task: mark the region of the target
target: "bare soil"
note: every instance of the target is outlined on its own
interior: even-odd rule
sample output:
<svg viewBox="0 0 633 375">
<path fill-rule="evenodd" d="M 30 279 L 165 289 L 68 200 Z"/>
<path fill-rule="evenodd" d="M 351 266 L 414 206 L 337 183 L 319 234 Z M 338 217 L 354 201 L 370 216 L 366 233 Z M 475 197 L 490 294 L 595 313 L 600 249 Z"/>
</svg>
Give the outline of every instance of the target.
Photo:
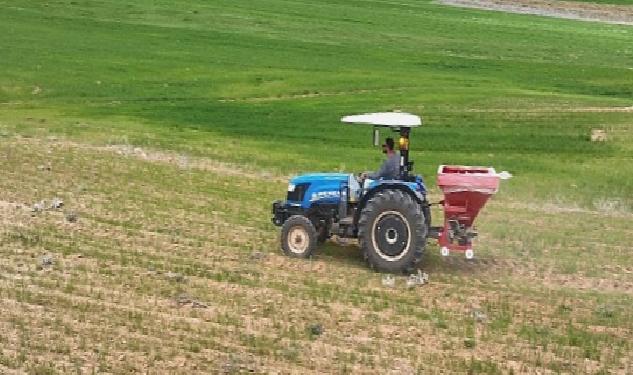
<svg viewBox="0 0 633 375">
<path fill-rule="evenodd" d="M 594 21 L 614 24 L 633 25 L 633 6 L 611 5 L 566 1 L 532 0 L 521 0 L 517 1 L 501 0 L 439 0 L 439 3 L 452 6 L 492 10 L 523 14 L 530 14 L 551 17 L 589 21 Z"/>
<path fill-rule="evenodd" d="M 6 137 L 0 145 L 2 173 L 0 183 L 0 373 L 333 373 L 538 373 L 595 373 L 600 370 L 629 374 L 633 362 L 631 300 L 633 293 L 633 269 L 625 239 L 633 236 L 627 220 L 595 213 L 590 215 L 591 226 L 583 226 L 589 213 L 572 209 L 546 210 L 538 203 L 491 201 L 480 221 L 483 229 L 476 259 L 470 262 L 458 255 L 440 259 L 437 246 L 429 246 L 423 269 L 430 274 L 430 283 L 412 289 L 405 286 L 407 276 L 397 276 L 394 288 L 383 287 L 382 276 L 367 269 L 353 241 L 346 247 L 327 242 L 312 260 L 291 259 L 280 254 L 276 229 L 269 224 L 269 201 L 285 186 L 251 170 L 205 158 L 185 157 L 179 153 L 128 146 L 102 146 L 57 139 Z M 31 203 L 54 197 L 64 198 L 64 208 L 33 213 Z M 72 224 L 63 219 L 65 209 L 77 211 L 79 219 Z M 310 333 L 309 326 L 320 324 L 324 330 L 318 336 Z M 574 256 L 591 251 L 592 257 Z M 574 240 L 581 231 L 584 241 Z"/>
</svg>

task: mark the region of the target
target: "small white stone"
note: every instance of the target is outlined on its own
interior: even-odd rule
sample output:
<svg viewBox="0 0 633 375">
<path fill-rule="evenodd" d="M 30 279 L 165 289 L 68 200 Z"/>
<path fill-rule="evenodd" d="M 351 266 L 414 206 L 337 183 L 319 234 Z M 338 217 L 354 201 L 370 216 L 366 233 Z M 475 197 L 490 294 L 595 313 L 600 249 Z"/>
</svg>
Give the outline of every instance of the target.
<svg viewBox="0 0 633 375">
<path fill-rule="evenodd" d="M 391 288 L 395 287 L 395 278 L 391 275 L 386 275 L 382 277 L 382 284 L 383 286 Z"/>
<path fill-rule="evenodd" d="M 53 209 L 58 209 L 64 206 L 64 203 L 62 199 L 55 197 L 51 202 L 50 208 Z"/>
</svg>

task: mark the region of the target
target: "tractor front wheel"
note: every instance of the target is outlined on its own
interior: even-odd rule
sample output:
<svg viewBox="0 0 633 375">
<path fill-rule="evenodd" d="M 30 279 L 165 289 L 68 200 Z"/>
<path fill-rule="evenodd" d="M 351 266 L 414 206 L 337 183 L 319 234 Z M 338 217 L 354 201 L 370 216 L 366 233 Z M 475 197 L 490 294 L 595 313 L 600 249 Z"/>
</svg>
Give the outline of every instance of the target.
<svg viewBox="0 0 633 375">
<path fill-rule="evenodd" d="M 311 257 L 317 245 L 318 235 L 316 230 L 309 218 L 299 215 L 294 215 L 287 219 L 282 226 L 281 235 L 281 246 L 284 253 L 288 256 L 299 258 L 307 258 Z"/>
<path fill-rule="evenodd" d="M 359 242 L 365 259 L 373 269 L 384 272 L 400 273 L 412 271 L 421 260 L 426 242 L 427 228 L 425 217 L 420 205 L 408 194 L 399 190 L 383 190 L 375 194 L 367 203 L 360 216 L 358 224 Z"/>
</svg>

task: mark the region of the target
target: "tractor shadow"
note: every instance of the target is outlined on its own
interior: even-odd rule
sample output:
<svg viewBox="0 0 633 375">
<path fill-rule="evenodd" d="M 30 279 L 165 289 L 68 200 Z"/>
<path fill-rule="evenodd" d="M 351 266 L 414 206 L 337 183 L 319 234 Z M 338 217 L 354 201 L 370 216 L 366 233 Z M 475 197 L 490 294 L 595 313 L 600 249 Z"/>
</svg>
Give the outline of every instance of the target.
<svg viewBox="0 0 633 375">
<path fill-rule="evenodd" d="M 466 259 L 463 253 L 454 253 L 446 257 L 441 255 L 438 246 L 427 246 L 423 260 L 421 263 L 420 268 L 429 273 L 438 273 L 458 275 L 471 276 L 479 274 L 491 273 L 496 272 L 506 267 L 503 263 L 499 261 L 491 255 L 477 255 L 472 259 Z"/>
<path fill-rule="evenodd" d="M 490 255 L 478 255 L 473 259 L 466 259 L 462 253 L 454 253 L 447 257 L 441 256 L 438 246 L 428 245 L 419 267 L 423 272 L 448 274 L 469 276 L 499 271 L 507 267 L 503 262 L 498 260 L 494 257 Z M 368 268 L 367 264 L 364 260 L 357 240 L 332 238 L 319 246 L 316 256 L 325 261 L 330 261 L 361 268 Z"/>
<path fill-rule="evenodd" d="M 345 239 L 331 238 L 317 248 L 317 257 L 327 261 L 332 261 L 350 266 L 359 267 L 368 267 L 362 256 L 361 251 L 358 245 L 358 241 L 353 239 Z"/>
</svg>

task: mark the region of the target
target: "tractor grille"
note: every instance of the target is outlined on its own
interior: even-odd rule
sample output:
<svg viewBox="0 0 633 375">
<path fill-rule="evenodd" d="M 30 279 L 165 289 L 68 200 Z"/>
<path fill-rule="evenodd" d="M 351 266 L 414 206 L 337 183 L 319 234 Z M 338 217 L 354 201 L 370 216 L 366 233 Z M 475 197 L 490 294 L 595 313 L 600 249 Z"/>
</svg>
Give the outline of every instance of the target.
<svg viewBox="0 0 633 375">
<path fill-rule="evenodd" d="M 289 190 L 287 197 L 287 201 L 295 201 L 299 202 L 303 201 L 304 196 L 310 185 L 310 183 L 303 183 L 301 184 L 297 184 L 295 187 L 294 191 L 290 192 Z"/>
</svg>

